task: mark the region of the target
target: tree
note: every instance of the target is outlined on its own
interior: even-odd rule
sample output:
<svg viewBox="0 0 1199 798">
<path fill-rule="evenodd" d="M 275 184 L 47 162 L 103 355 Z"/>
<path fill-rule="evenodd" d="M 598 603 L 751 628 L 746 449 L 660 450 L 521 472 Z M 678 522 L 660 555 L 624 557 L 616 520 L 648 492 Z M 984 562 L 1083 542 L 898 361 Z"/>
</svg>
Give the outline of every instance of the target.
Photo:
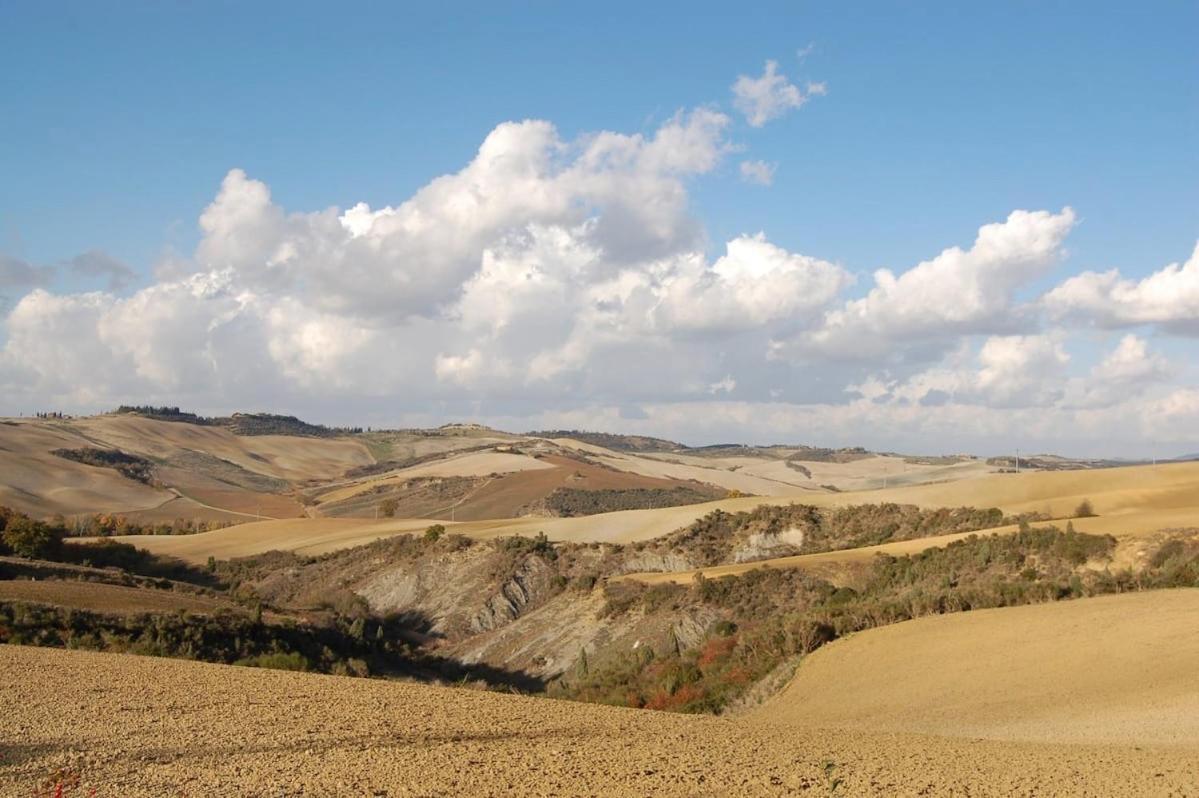
<svg viewBox="0 0 1199 798">
<path fill-rule="evenodd" d="M 424 539 L 429 542 L 436 542 L 444 533 L 446 528 L 441 524 L 434 524 L 427 528 L 424 534 Z"/>
<path fill-rule="evenodd" d="M 398 508 L 398 501 L 394 498 L 387 498 L 379 504 L 379 510 L 382 515 L 389 518 L 394 517 Z"/>
<path fill-rule="evenodd" d="M 581 647 L 580 653 L 576 668 L 577 675 L 581 677 L 587 676 L 589 672 L 589 665 L 585 647 Z"/>
<path fill-rule="evenodd" d="M 17 556 L 33 559 L 46 559 L 52 557 L 60 548 L 63 536 L 61 530 L 57 530 L 39 521 L 23 516 L 10 519 L 3 532 L 4 543 Z"/>
<path fill-rule="evenodd" d="M 1084 499 L 1076 508 L 1074 513 L 1075 517 L 1092 517 L 1096 515 L 1089 499 Z"/>
</svg>

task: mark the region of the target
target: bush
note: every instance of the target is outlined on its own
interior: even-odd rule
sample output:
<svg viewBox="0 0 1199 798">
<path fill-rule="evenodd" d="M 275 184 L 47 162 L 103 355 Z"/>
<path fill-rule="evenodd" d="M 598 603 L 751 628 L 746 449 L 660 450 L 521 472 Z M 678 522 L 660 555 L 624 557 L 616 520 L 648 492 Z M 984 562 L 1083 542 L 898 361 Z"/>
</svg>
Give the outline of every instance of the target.
<svg viewBox="0 0 1199 798">
<path fill-rule="evenodd" d="M 42 522 L 23 516 L 18 516 L 8 520 L 3 533 L 3 540 L 7 548 L 18 556 L 30 559 L 48 559 L 54 557 L 61 548 L 63 536 L 61 530 L 54 529 Z"/>
<path fill-rule="evenodd" d="M 115 469 L 126 478 L 148 484 L 153 481 L 153 464 L 150 460 L 115 449 L 102 449 L 91 447 L 85 447 L 77 449 L 58 449 L 50 452 L 54 455 L 90 466 Z"/>
<path fill-rule="evenodd" d="M 1089 499 L 1085 499 L 1074 509 L 1074 517 L 1092 517 L 1097 516 Z"/>
<path fill-rule="evenodd" d="M 431 543 L 439 540 L 446 530 L 445 526 L 441 524 L 433 524 L 426 529 L 424 535 L 425 540 Z"/>
</svg>

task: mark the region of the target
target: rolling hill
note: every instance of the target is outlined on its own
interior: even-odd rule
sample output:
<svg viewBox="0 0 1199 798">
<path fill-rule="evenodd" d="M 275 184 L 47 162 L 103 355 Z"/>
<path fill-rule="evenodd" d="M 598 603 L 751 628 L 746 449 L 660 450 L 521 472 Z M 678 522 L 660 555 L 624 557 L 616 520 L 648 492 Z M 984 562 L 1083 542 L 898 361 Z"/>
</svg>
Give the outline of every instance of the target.
<svg viewBox="0 0 1199 798">
<path fill-rule="evenodd" d="M 1159 746 L 1163 715 L 1141 709 L 1116 740 L 1082 745 L 1055 740 L 1056 726 L 1041 727 L 1034 742 L 913 733 L 902 710 L 873 712 L 904 731 L 815 728 L 797 709 L 794 719 L 772 706 L 740 719 L 675 715 L 440 687 L 97 653 L 0 646 L 0 675 L 13 697 L 6 710 L 6 726 L 20 732 L 0 742 L 0 783 L 24 795 L 58 775 L 86 789 L 128 796 L 231 794 L 348 794 L 697 795 L 974 795 L 1053 794 L 1151 796 L 1189 793 L 1199 778 L 1194 738 L 1179 746 Z M 1045 679 L 1073 677 L 1080 662 L 1056 659 Z M 866 685 L 854 706 L 869 706 L 870 697 L 895 682 L 890 678 Z M 1027 662 L 1018 645 L 986 673 L 1002 675 L 1003 662 Z M 799 681 L 782 699 L 793 704 L 806 684 L 802 667 Z M 1059 699 L 1040 710 L 1068 714 L 1071 710 Z M 849 651 L 840 664 L 871 667 Z M 1179 658 L 1174 665 L 1194 667 L 1193 659 Z M 994 713 L 977 716 L 993 723 Z"/>
</svg>

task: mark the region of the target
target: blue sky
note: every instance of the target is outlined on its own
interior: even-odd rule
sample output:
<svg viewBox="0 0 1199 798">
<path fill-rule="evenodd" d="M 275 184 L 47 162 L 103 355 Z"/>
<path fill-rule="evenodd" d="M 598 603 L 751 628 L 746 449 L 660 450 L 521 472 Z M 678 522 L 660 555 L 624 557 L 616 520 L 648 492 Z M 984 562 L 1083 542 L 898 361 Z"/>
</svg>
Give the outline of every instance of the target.
<svg viewBox="0 0 1199 798">
<path fill-rule="evenodd" d="M 1074 211 L 1076 219 L 1052 261 L 1012 287 L 1014 303 L 1032 303 L 1074 274 L 1115 268 L 1134 281 L 1189 258 L 1199 231 L 1199 5 L 1192 2 L 1112 3 L 701 4 L 529 3 L 508 6 L 360 4 L 353 11 L 318 3 L 20 3 L 0 1 L 0 114 L 6 121 L 0 153 L 0 254 L 32 268 L 61 264 L 41 285 L 60 298 L 104 286 L 104 278 L 60 267 L 81 253 L 100 251 L 138 275 L 115 290 L 114 303 L 160 283 L 153 272 L 166 253 L 189 264 L 183 272 L 216 268 L 196 252 L 204 237 L 197 221 L 235 167 L 268 187 L 274 204 L 289 213 L 401 204 L 437 177 L 462 171 L 490 132 L 506 120 L 548 119 L 566 143 L 602 130 L 652 137 L 678 113 L 705 107 L 727 115 L 718 162 L 681 180 L 704 255 L 715 261 L 735 237 L 761 232 L 779 249 L 830 262 L 858 279 L 838 289 L 841 303 L 866 295 L 880 266 L 900 273 L 954 245 L 968 249 L 980 228 L 1017 210 Z M 1064 335 L 1070 377 L 1088 373 L 1125 333 L 1136 334 L 1177 365 L 1167 389 L 1189 389 L 1195 340 L 1184 317 L 1078 323 L 1060 334 L 1054 321 L 1010 331 L 994 324 L 965 328 L 854 370 L 835 358 L 810 372 L 831 394 L 795 393 L 797 403 L 826 402 L 872 375 L 907 383 L 922 369 L 958 367 L 943 360 L 959 345 L 980 353 L 989 334 Z M 828 92 L 758 128 L 735 110 L 729 90 L 737 76 L 760 76 L 768 59 L 797 87 L 823 82 Z M 580 376 L 569 403 L 531 401 L 515 386 L 475 385 L 470 406 L 439 397 L 448 414 L 489 406 L 494 417 L 516 424 L 533 413 L 583 413 L 592 381 Z M 782 365 L 772 356 L 734 382 L 761 387 L 750 403 L 789 395 L 814 355 Z M 80 392 L 42 384 L 10 363 L 30 403 L 104 404 L 121 392 Z M 243 397 L 261 403 L 281 401 L 319 415 L 333 416 L 334 397 L 307 405 L 293 374 L 279 392 Z M 179 396 L 212 407 L 235 401 L 148 377 L 141 394 Z M 794 331 L 762 327 L 716 347 L 726 360 Z M 597 401 L 613 407 L 682 400 L 655 389 Z M 739 179 L 745 159 L 776 165 L 771 186 Z M 386 420 L 437 414 L 422 402 L 390 411 L 355 408 Z M 735 423 L 715 431 L 680 423 L 679 435 L 738 433 Z M 716 384 L 710 361 L 693 376 L 696 385 Z M 461 335 L 439 358 L 476 349 Z M 10 310 L 27 287 L 0 289 Z M 12 351 L 19 329 L 10 318 L 5 333 Z"/>
<path fill-rule="evenodd" d="M 978 4 L 722 4 L 524 4 L 485 12 L 478 3 L 424 5 L 366 4 L 349 16 L 329 3 L 8 3 L 0 43 L 0 112 L 8 121 L 0 163 L 6 188 L 0 198 L 3 248 L 32 261 L 53 261 L 98 247 L 145 271 L 168 244 L 188 251 L 196 241 L 195 219 L 228 169 L 237 165 L 267 182 L 285 208 L 391 202 L 468 160 L 484 134 L 502 120 L 551 119 L 565 132 L 645 129 L 682 107 L 723 101 L 732 76 L 757 70 L 764 58 L 830 86 L 831 98 L 764 130 L 737 129 L 735 138 L 752 156 L 781 163 L 770 192 L 739 184 L 729 167 L 696 189 L 695 202 L 715 241 L 746 229 L 764 229 L 776 242 L 861 269 L 908 264 L 971 233 L 980 221 L 1019 207 L 1076 206 L 1085 220 L 1070 244 L 1077 261 L 1144 271 L 1182 256 L 1199 226 L 1199 6 L 1193 3 L 1037 3 Z"/>
</svg>

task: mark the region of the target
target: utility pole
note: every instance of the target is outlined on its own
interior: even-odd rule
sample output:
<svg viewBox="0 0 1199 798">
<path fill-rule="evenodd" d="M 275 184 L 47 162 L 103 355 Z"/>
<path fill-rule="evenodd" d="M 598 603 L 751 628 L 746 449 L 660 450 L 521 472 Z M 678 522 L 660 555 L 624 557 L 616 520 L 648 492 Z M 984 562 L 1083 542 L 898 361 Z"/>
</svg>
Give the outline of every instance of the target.
<svg viewBox="0 0 1199 798">
<path fill-rule="evenodd" d="M 1020 473 L 1020 456 L 1019 449 L 1017 446 L 1015 457 L 1015 467 L 1016 473 Z"/>
</svg>

